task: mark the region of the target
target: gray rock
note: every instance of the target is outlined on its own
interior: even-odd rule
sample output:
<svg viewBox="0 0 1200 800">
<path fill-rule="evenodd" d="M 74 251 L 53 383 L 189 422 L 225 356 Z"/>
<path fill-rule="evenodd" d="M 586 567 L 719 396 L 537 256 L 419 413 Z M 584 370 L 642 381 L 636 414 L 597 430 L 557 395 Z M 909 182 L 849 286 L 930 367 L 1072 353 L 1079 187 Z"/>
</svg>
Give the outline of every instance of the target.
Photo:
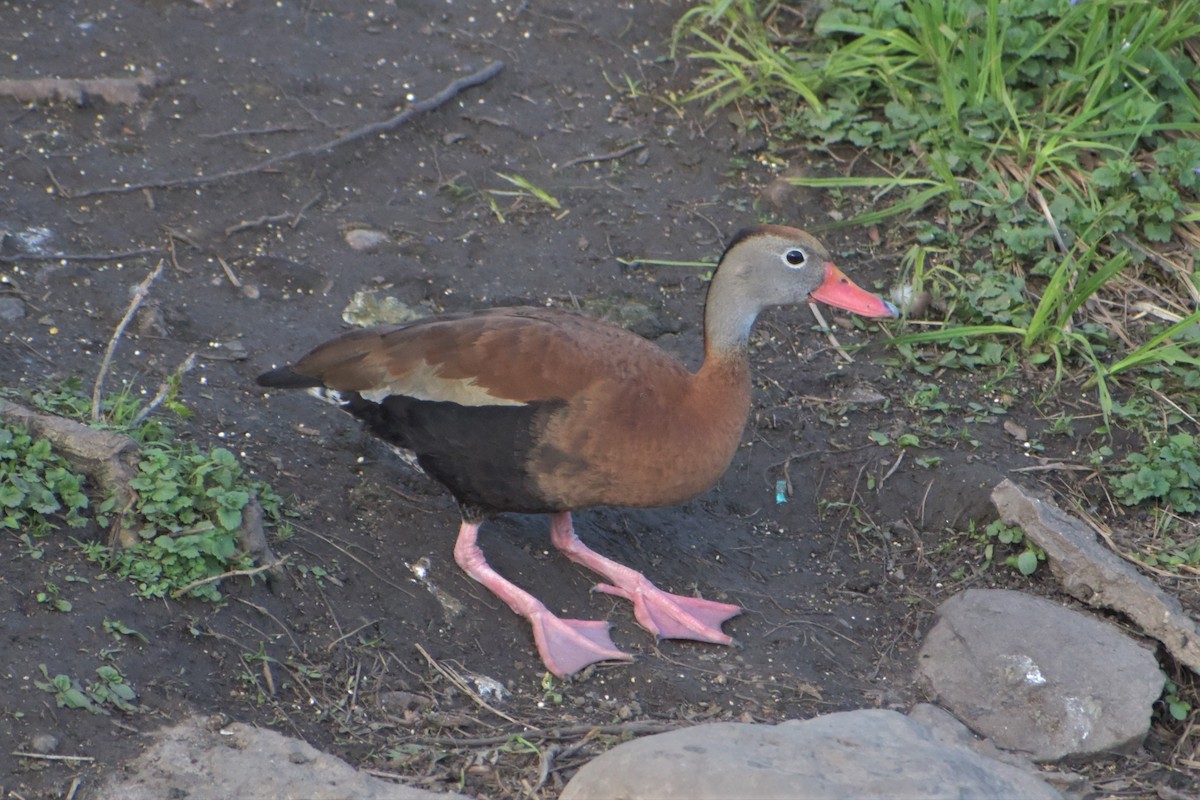
<svg viewBox="0 0 1200 800">
<path fill-rule="evenodd" d="M 0 296 L 0 321 L 11 322 L 21 319 L 25 316 L 26 312 L 25 306 L 23 302 L 20 298 L 12 296 Z"/>
<path fill-rule="evenodd" d="M 1040 598 L 1005 590 L 969 590 L 943 603 L 918 655 L 918 675 L 931 695 L 974 730 L 1004 748 L 1028 753 L 1035 761 L 1054 761 L 1065 757 L 1126 750 L 1138 746 L 1149 729 L 1153 701 L 1161 694 L 1164 680 L 1153 654 L 1107 623 Z"/>
<path fill-rule="evenodd" d="M 388 782 L 360 772 L 342 760 L 319 751 L 300 740 L 271 731 L 236 723 L 223 728 L 210 726 L 204 718 L 194 716 L 177 725 L 155 733 L 153 744 L 141 755 L 112 774 L 94 796 L 100 800 L 159 800 L 176 797 L 192 800 L 278 800 L 285 797 L 314 800 L 467 800 L 462 795 L 431 792 Z"/>
<path fill-rule="evenodd" d="M 1010 481 L 1006 480 L 996 486 L 992 493 L 992 500 L 1005 523 L 1020 526 L 1031 540 L 1045 551 L 1052 572 L 1066 591 L 1074 597 L 1091 605 L 1115 610 L 1129 617 L 1145 634 L 1159 640 L 1179 661 L 1200 675 L 1200 628 L 1184 611 L 1177 599 L 1163 592 L 1150 580 L 1098 542 L 1092 529 L 1064 512 L 1051 502 L 1029 494 Z"/>
<path fill-rule="evenodd" d="M 964 748 L 939 742 L 927 727 L 891 710 L 861 710 L 827 715 L 804 721 L 791 721 L 775 726 L 734 723 L 714 723 L 652 736 L 622 744 L 585 765 L 564 789 L 560 800 L 637 800 L 641 799 L 720 800 L 751 798 L 758 800 L 812 800 L 942 798 L 1061 800 L 1060 793 L 1022 770 L 980 756 Z"/>
</svg>

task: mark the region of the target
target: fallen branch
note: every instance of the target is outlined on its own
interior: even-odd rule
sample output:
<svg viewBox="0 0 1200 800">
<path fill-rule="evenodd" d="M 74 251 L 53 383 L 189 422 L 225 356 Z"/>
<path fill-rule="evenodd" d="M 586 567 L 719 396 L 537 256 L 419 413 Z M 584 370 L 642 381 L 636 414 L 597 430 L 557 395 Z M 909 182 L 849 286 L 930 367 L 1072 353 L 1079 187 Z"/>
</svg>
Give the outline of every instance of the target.
<svg viewBox="0 0 1200 800">
<path fill-rule="evenodd" d="M 65 100 L 83 106 L 91 97 L 98 97 L 109 103 L 133 106 L 141 102 L 143 89 L 152 88 L 160 82 L 154 72 L 146 72 L 142 76 L 134 78 L 69 79 L 55 78 L 11 79 L 0 80 L 0 96 L 7 96 L 25 102 Z"/>
<path fill-rule="evenodd" d="M 161 274 L 164 262 L 160 259 L 156 268 L 136 287 L 133 297 L 127 310 L 110 339 L 93 387 L 91 415 L 92 422 L 98 422 L 100 418 L 101 394 L 104 381 L 117 343 L 136 311 L 147 295 L 151 283 Z"/>
<path fill-rule="evenodd" d="M 210 175 L 191 176 L 115 186 L 100 187 L 69 193 L 66 197 L 73 199 L 106 194 L 126 193 L 148 189 L 163 189 L 198 186 L 262 171 L 299 158 L 321 155 L 347 144 L 364 138 L 393 130 L 418 115 L 435 109 L 448 102 L 464 90 L 483 84 L 497 75 L 506 67 L 502 62 L 495 62 L 475 73 L 453 81 L 440 92 L 425 100 L 415 103 L 400 113 L 386 120 L 370 124 L 337 138 L 320 144 L 271 157 L 250 165 Z"/>
</svg>

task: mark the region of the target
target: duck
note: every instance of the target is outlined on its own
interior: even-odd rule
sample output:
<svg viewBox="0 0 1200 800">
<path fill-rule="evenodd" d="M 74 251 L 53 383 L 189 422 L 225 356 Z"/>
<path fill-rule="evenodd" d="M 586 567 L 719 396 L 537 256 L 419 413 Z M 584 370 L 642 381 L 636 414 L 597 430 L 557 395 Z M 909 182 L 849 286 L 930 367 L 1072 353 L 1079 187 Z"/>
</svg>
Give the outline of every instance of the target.
<svg viewBox="0 0 1200 800">
<path fill-rule="evenodd" d="M 664 591 L 636 570 L 590 549 L 574 531 L 572 512 L 599 506 L 646 508 L 679 504 L 710 490 L 731 464 L 740 443 L 751 407 L 750 336 L 756 319 L 766 308 L 817 301 L 868 318 L 896 318 L 894 305 L 854 283 L 836 266 L 822 243 L 802 230 L 777 224 L 742 229 L 729 241 L 709 282 L 703 317 L 703 360 L 695 372 L 652 342 L 622 328 L 573 311 L 547 307 L 503 307 L 434 316 L 403 324 L 359 329 L 332 338 L 291 364 L 261 373 L 256 382 L 267 389 L 304 389 L 356 416 L 370 432 L 416 464 L 455 497 L 461 517 L 453 553 L 458 566 L 532 625 L 534 642 L 547 671 L 564 679 L 595 663 L 633 660 L 612 642 L 609 621 L 561 618 L 489 565 L 478 543 L 482 524 L 503 512 L 549 515 L 551 544 L 567 558 L 604 578 L 594 589 L 632 602 L 636 622 L 657 637 L 727 645 L 733 641 L 722 625 L 742 611 L 738 605 Z"/>
</svg>

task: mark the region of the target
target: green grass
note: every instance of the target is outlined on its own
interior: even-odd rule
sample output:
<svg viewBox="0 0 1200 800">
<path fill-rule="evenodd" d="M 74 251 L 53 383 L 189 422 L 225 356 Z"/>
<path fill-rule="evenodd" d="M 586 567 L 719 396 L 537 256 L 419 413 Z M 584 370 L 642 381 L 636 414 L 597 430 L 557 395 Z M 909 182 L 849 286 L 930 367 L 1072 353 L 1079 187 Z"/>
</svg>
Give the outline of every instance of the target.
<svg viewBox="0 0 1200 800">
<path fill-rule="evenodd" d="M 892 284 L 900 289 L 893 299 L 930 298 L 928 317 L 897 323 L 892 366 L 918 373 L 921 387 L 952 369 L 974 372 L 981 387 L 1015 387 L 1052 421 L 1044 436 L 1086 437 L 1080 457 L 1104 479 L 1093 486 L 1116 503 L 1150 510 L 1153 536 L 1132 546 L 1135 556 L 1160 569 L 1193 571 L 1200 562 L 1200 539 L 1188 523 L 1200 509 L 1200 457 L 1194 434 L 1200 411 L 1200 281 L 1191 264 L 1200 247 L 1200 66 L 1200 0 L 831 0 L 816 5 L 754 0 L 710 0 L 688 9 L 676 27 L 673 48 L 701 71 L 688 99 L 713 111 L 732 106 L 768 134 L 763 162 L 781 169 L 796 151 L 809 150 L 807 176 L 790 181 L 826 192 L 843 220 L 824 227 L 881 225 L 885 251 L 902 253 Z M 1007 548 L 1006 563 L 1029 575 L 1042 556 L 1012 529 L 979 532 L 990 563 L 995 547 Z M 1103 424 L 1077 431 L 1079 390 L 1094 400 Z M 1144 443 L 1114 458 L 1115 429 L 1134 430 Z M 908 403 L 938 406 L 937 394 L 917 391 Z M 1055 398 L 1071 396 L 1070 409 L 1054 407 Z"/>
<path fill-rule="evenodd" d="M 1200 33 L 1200 0 L 1167 1 L 963 0 L 830 0 L 808 24 L 799 7 L 777 2 L 722 0 L 694 6 L 677 25 L 675 47 L 703 70 L 691 98 L 715 109 L 733 104 L 763 120 L 776 147 L 861 151 L 858 174 L 792 179 L 799 184 L 841 191 L 870 192 L 867 208 L 844 224 L 892 223 L 892 237 L 906 243 L 903 280 L 916 291 L 930 291 L 946 311 L 931 329 L 894 340 L 912 364 L 930 369 L 991 367 L 1009 361 L 1053 368 L 1054 382 L 1083 370 L 1106 417 L 1112 414 L 1114 384 L 1150 373 L 1176 375 L 1199 365 L 1200 289 L 1185 253 L 1200 246 L 1200 102 L 1192 88 L 1200 74 L 1189 40 Z"/>
</svg>

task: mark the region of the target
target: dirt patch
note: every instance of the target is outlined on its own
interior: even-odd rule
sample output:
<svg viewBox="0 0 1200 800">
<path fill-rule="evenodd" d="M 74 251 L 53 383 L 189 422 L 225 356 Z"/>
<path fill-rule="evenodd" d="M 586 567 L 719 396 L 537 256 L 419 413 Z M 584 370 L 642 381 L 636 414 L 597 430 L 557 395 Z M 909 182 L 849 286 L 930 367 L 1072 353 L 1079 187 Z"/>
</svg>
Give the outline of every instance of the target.
<svg viewBox="0 0 1200 800">
<path fill-rule="evenodd" d="M 258 475 L 299 500 L 295 537 L 274 547 L 292 560 L 289 579 L 274 584 L 226 582 L 226 603 L 146 602 L 84 560 L 67 538 L 47 540 L 36 560 L 13 535 L 0 539 L 0 586 L 10 601 L 0 632 L 0 794 L 61 798 L 80 777 L 83 787 L 144 744 L 140 734 L 195 710 L 278 729 L 350 760 L 428 784 L 501 797 L 531 790 L 551 798 L 574 768 L 618 736 L 703 720 L 772 721 L 850 708 L 903 706 L 911 700 L 911 654 L 935 604 L 962 586 L 950 573 L 980 561 L 981 547 L 946 534 L 989 516 L 988 491 L 1013 468 L 1031 464 L 1027 445 L 1001 428 L 1008 418 L 1038 437 L 1047 425 L 1030 398 L 995 398 L 977 384 L 938 381 L 948 412 L 911 402 L 914 385 L 876 344 L 843 363 L 803 309 L 766 314 L 755 334 L 755 408 L 739 457 L 716 489 L 686 506 L 646 511 L 600 509 L 576 515 L 580 536 L 602 553 L 642 569 L 662 587 L 741 604 L 747 611 L 727 626 L 740 648 L 653 641 L 635 625 L 627 605 L 588 591 L 593 578 L 550 551 L 545 519 L 505 516 L 486 527 L 482 545 L 495 568 L 567 616 L 612 619 L 614 643 L 640 657 L 632 664 L 592 670 L 573 682 L 547 684 L 525 624 L 459 572 L 450 554 L 458 517 L 451 499 L 362 434 L 352 420 L 302 397 L 262 395 L 252 378 L 338 332 L 348 298 L 368 287 L 426 312 L 515 303 L 555 304 L 618 317 L 693 363 L 700 357 L 701 272 L 625 261 L 713 257 L 737 228 L 758 220 L 753 198 L 774 175 L 754 158 L 762 141 L 744 119 L 679 106 L 688 76 L 663 56 L 680 4 L 371 3 L 241 3 L 215 10 L 176 0 L 65 3 L 3 5 L 10 77 L 113 78 L 153 71 L 157 81 L 138 105 L 0 100 L 0 154 L 7 177 L 0 194 L 6 296 L 18 298 L 0 346 L 0 385 L 20 390 L 75 377 L 89 386 L 132 289 L 162 257 L 167 265 L 114 359 L 111 380 L 150 393 L 193 352 L 199 364 L 183 378 L 182 399 L 196 414 L 175 427 L 202 446 L 231 446 Z M 337 139 L 500 60 L 505 72 L 392 131 L 227 180 L 169 189 L 79 195 L 125 183 L 158 184 L 231 170 Z M 142 714 L 106 716 L 57 707 L 38 667 L 86 682 L 112 664 L 137 691 Z M 824 237 L 844 268 L 862 285 L 889 283 L 899 253 L 854 230 Z M 832 199 L 817 195 L 787 223 L 827 222 Z M 842 345 L 879 343 L 881 329 L 842 328 Z M 346 243 L 348 230 L 382 231 L 385 239 L 360 252 Z M 34 599 L 51 582 L 73 608 L 63 614 Z M 520 189 L 500 175 L 516 176 L 554 196 L 559 209 Z M 50 754 L 89 761 L 15 757 L 40 742 Z M 901 449 L 898 437 L 916 430 L 923 444 Z M 981 586 L 1009 579 L 995 570 L 971 581 Z M 526 724 L 557 731 L 512 739 Z M 89 258 L 44 259 L 47 251 Z"/>
</svg>

